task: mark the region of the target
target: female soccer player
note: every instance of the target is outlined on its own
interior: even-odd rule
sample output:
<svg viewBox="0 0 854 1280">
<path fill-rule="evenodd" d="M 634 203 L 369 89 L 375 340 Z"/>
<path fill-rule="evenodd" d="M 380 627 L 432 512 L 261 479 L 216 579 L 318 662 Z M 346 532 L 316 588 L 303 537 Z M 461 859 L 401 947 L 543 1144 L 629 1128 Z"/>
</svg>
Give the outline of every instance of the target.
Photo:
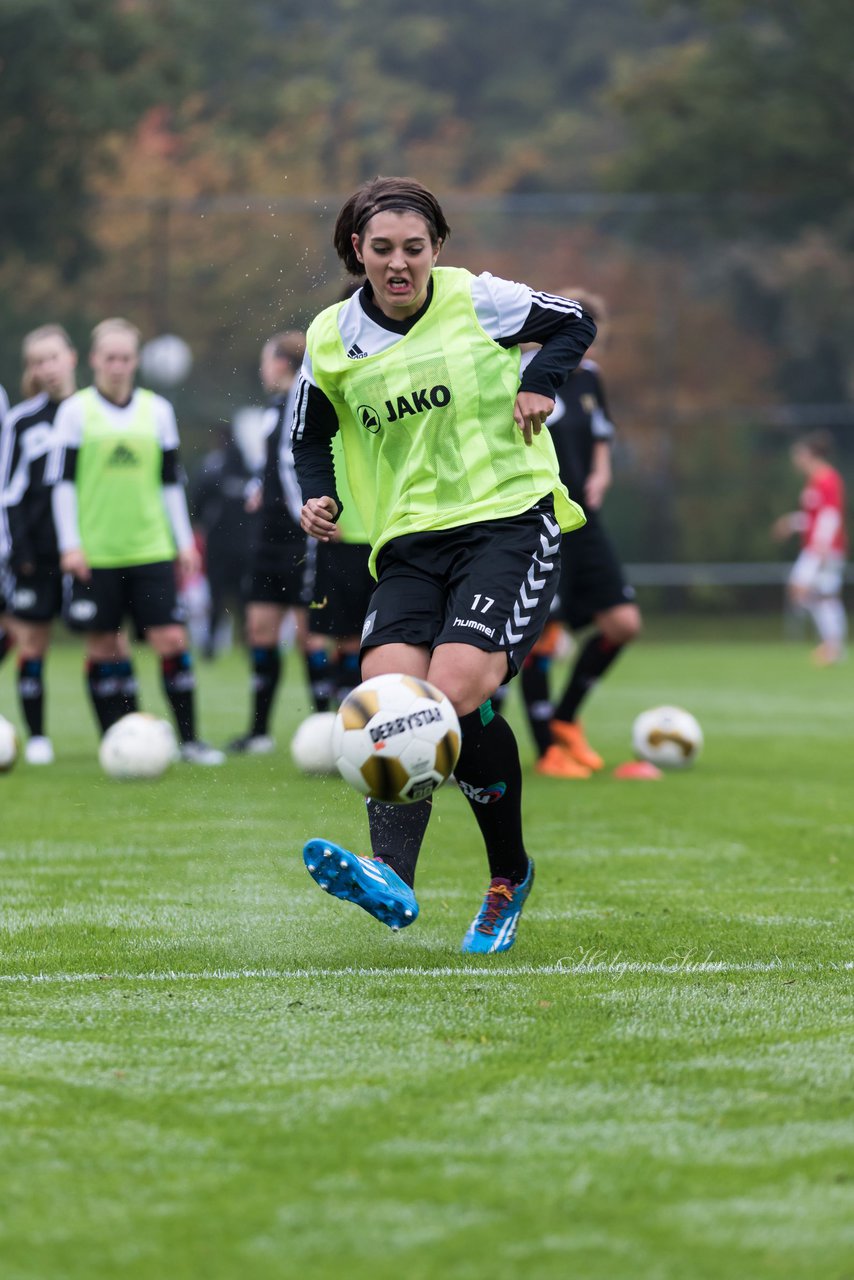
<svg viewBox="0 0 854 1280">
<path fill-rule="evenodd" d="M 816 666 L 829 666 L 844 659 L 847 622 L 842 596 L 842 587 L 847 546 L 847 534 L 845 524 L 845 489 L 841 474 L 829 462 L 833 446 L 832 435 L 819 429 L 795 441 L 791 450 L 792 465 L 805 479 L 799 511 L 782 516 L 774 523 L 773 532 L 778 539 L 784 539 L 794 533 L 801 536 L 801 549 L 790 574 L 787 587 L 788 600 L 794 608 L 808 611 L 821 641 L 811 655 Z"/>
<path fill-rule="evenodd" d="M 438 200 L 416 180 L 394 177 L 366 182 L 346 201 L 335 224 L 334 246 L 349 272 L 367 279 L 349 300 L 321 311 L 309 330 L 294 423 L 294 456 L 303 496 L 303 528 L 322 542 L 331 538 L 341 510 L 331 453 L 333 437 L 340 429 L 348 482 L 372 544 L 371 564 L 378 580 L 362 633 L 362 677 L 401 672 L 430 680 L 448 695 L 461 718 L 462 749 L 454 777 L 469 801 L 485 842 L 491 880 L 485 899 L 463 940 L 464 951 L 497 952 L 510 948 L 535 873 L 522 836 L 520 756 L 508 722 L 491 714 L 490 695 L 516 673 L 547 619 L 559 567 L 560 534 L 585 520 L 561 483 L 552 441 L 541 429 L 554 404 L 553 392 L 578 363 L 595 334 L 595 325 L 576 302 L 508 281 L 435 265 L 449 229 Z M 308 841 L 303 854 L 311 875 L 333 895 L 356 903 L 393 928 L 413 922 L 419 910 L 412 888 L 417 857 L 431 812 L 429 800 L 403 807 L 368 802 L 373 861 L 321 840 Z M 520 381 L 520 342 L 543 345 Z"/>
<path fill-rule="evenodd" d="M 181 480 L 178 434 L 173 407 L 164 398 L 134 386 L 141 338 L 138 329 L 124 318 L 109 318 L 94 328 L 90 356 L 95 383 L 64 401 L 57 414 L 48 480 L 54 485 L 53 504 L 61 566 L 74 580 L 67 618 L 72 628 L 85 631 L 89 692 L 103 733 L 127 711 L 126 670 L 119 629 L 126 613 L 160 659 L 164 690 L 178 727 L 182 760 L 205 766 L 222 764 L 225 755 L 195 737 L 195 678 L 175 582 L 175 561 L 186 576 L 199 568 Z"/>
<path fill-rule="evenodd" d="M 44 702 L 45 698 L 44 663 L 49 647 L 53 619 L 61 617 L 63 597 L 59 554 L 51 511 L 51 489 L 45 477 L 53 439 L 53 423 L 61 403 L 76 392 L 77 353 L 64 327 L 49 323 L 28 333 L 22 342 L 24 400 L 12 408 L 4 419 L 0 443 L 0 490 L 8 524 L 9 560 L 14 580 L 10 601 L 18 649 L 18 694 L 29 736 L 25 751 L 27 763 L 46 766 L 54 761 L 53 744 L 45 732 Z"/>
</svg>

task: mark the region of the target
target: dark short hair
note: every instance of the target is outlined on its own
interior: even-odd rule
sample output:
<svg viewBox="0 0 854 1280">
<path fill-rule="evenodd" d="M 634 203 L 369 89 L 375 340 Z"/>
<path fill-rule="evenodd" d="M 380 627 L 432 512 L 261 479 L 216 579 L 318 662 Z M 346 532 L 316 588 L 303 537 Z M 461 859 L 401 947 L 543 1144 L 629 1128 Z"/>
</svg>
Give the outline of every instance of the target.
<svg viewBox="0 0 854 1280">
<path fill-rule="evenodd" d="M 823 429 L 817 429 L 797 438 L 794 443 L 794 447 L 804 448 L 815 456 L 827 460 L 832 454 L 834 450 L 834 439 L 830 431 Z"/>
<path fill-rule="evenodd" d="M 273 335 L 266 344 L 271 350 L 276 359 L 287 361 L 294 371 L 299 371 L 305 352 L 305 335 L 299 331 L 287 331 Z"/>
<path fill-rule="evenodd" d="M 386 211 L 415 213 L 423 218 L 428 228 L 432 245 L 436 247 L 450 235 L 450 230 L 440 205 L 433 193 L 415 179 L 404 177 L 378 177 L 360 185 L 342 207 L 335 224 L 333 243 L 339 257 L 351 275 L 359 276 L 364 274 L 364 268 L 357 258 L 352 241 L 353 233 L 361 239 L 367 224 L 375 214 Z"/>
</svg>

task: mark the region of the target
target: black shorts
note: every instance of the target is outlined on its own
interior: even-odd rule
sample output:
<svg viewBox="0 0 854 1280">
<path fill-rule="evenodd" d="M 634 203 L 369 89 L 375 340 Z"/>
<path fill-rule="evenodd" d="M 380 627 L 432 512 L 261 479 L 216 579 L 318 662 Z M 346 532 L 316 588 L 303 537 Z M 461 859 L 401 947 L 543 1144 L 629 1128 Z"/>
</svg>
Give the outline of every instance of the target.
<svg viewBox="0 0 854 1280">
<path fill-rule="evenodd" d="M 314 572 L 315 540 L 302 537 L 278 543 L 263 541 L 256 547 L 252 560 L 246 597 L 248 603 L 271 603 L 285 608 L 306 605 L 310 597 L 310 585 Z"/>
<path fill-rule="evenodd" d="M 562 545 L 562 562 L 558 589 L 553 616 L 563 621 L 572 629 L 580 629 L 588 625 L 596 615 L 619 605 L 633 603 L 635 599 L 635 589 L 627 584 L 615 548 L 595 513 L 588 513 L 587 525 L 566 535 Z"/>
<path fill-rule="evenodd" d="M 311 633 L 342 638 L 360 636 L 371 597 L 376 585 L 368 567 L 370 547 L 366 545 L 340 542 L 318 543 L 309 615 L 309 629 Z"/>
<path fill-rule="evenodd" d="M 378 584 L 370 601 L 362 635 L 362 651 L 385 644 L 403 643 L 434 648 L 443 643 L 465 643 L 488 652 L 507 651 L 508 678 L 515 674 L 540 635 L 548 617 L 559 576 L 561 536 L 550 496 L 522 515 L 435 532 L 404 535 L 384 546 L 377 560 Z"/>
<path fill-rule="evenodd" d="M 167 561 L 125 567 L 93 568 L 88 583 L 74 578 L 65 610 L 67 624 L 72 630 L 87 632 L 114 632 L 119 630 L 126 616 L 130 617 L 140 638 L 152 627 L 184 624 L 187 613 L 178 600 L 174 563 Z"/>
<path fill-rule="evenodd" d="M 37 566 L 32 574 L 17 574 L 9 602 L 9 609 L 13 616 L 21 621 L 37 623 L 47 623 L 62 615 L 63 605 L 63 577 L 58 562 L 53 566 Z"/>
</svg>

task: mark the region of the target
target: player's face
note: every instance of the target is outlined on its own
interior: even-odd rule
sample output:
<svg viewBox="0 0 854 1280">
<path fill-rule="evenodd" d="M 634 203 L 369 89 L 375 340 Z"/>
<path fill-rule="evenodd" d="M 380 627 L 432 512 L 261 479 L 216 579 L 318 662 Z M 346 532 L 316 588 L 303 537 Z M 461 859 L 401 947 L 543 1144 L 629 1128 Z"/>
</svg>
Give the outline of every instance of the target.
<svg viewBox="0 0 854 1280">
<path fill-rule="evenodd" d="M 67 398 L 75 389 L 75 371 L 77 360 L 76 352 L 58 335 L 51 335 L 34 342 L 27 348 L 26 359 L 27 368 L 38 386 L 42 390 L 53 400 L 58 401 Z"/>
<path fill-rule="evenodd" d="M 118 331 L 103 335 L 91 352 L 90 361 L 95 377 L 95 383 L 98 389 L 109 398 L 118 401 L 129 398 L 139 360 L 138 346 L 133 334 Z"/>
<path fill-rule="evenodd" d="M 265 347 L 262 351 L 259 367 L 259 376 L 264 391 L 268 394 L 272 394 L 282 389 L 283 385 L 287 383 L 290 370 L 289 362 L 276 356 L 274 349 Z"/>
<path fill-rule="evenodd" d="M 433 247 L 427 222 L 416 213 L 384 211 L 376 214 L 366 225 L 361 238 L 354 234 L 352 240 L 357 257 L 364 266 L 367 277 L 373 289 L 376 304 L 384 314 L 393 319 L 403 319 L 417 312 L 425 301 L 431 270 L 437 259 L 440 246 Z"/>
</svg>

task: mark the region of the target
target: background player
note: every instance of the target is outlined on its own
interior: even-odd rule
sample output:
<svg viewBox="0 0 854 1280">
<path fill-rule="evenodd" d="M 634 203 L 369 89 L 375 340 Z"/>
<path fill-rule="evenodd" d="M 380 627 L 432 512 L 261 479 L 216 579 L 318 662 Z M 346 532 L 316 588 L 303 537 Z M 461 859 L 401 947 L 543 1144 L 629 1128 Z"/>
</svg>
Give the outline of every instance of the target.
<svg viewBox="0 0 854 1280">
<path fill-rule="evenodd" d="M 598 364 L 586 357 L 557 391 L 554 410 L 547 421 L 554 442 L 562 478 L 572 498 L 583 505 L 588 523 L 573 533 L 564 550 L 554 612 L 544 634 L 524 664 L 521 679 L 524 702 L 540 757 L 535 768 L 546 776 L 581 779 L 604 767 L 602 757 L 589 746 L 579 719 L 580 708 L 590 691 L 641 629 L 641 618 L 632 587 L 626 584 L 617 554 L 600 518 L 600 507 L 611 482 L 611 450 L 614 433 Z M 574 631 L 594 627 L 579 649 L 563 693 L 553 706 L 549 689 L 549 672 L 559 634 L 557 620 L 564 622 Z M 580 302 L 597 324 L 596 349 L 603 347 L 608 329 L 604 300 L 581 289 L 562 290 Z"/>
<path fill-rule="evenodd" d="M 102 732 L 126 712 L 128 703 L 119 629 L 126 613 L 160 658 L 163 686 L 178 728 L 181 758 L 190 763 L 213 765 L 221 763 L 224 755 L 197 739 L 195 727 L 195 677 L 177 596 L 175 556 L 183 573 L 193 573 L 199 565 L 179 469 L 179 440 L 173 407 L 159 395 L 133 386 L 139 359 L 140 332 L 126 319 L 110 318 L 93 329 L 90 359 L 95 383 L 62 403 L 55 421 L 56 442 L 51 458 L 49 480 L 54 483 L 53 507 L 63 570 L 75 578 L 68 613 L 69 625 L 85 631 L 89 690 Z"/>
<path fill-rule="evenodd" d="M 6 516 L 2 501 L 0 501 L 0 662 L 1 664 L 13 646 L 12 623 L 8 610 L 12 587 L 11 576 L 8 566 L 9 537 Z M 5 388 L 0 384 L 0 430 L 9 408 L 9 400 Z"/>
<path fill-rule="evenodd" d="M 266 754 L 274 748 L 274 740 L 269 731 L 270 718 L 283 669 L 280 641 L 281 626 L 289 609 L 297 616 L 297 644 L 303 648 L 306 630 L 305 611 L 311 571 L 310 556 L 314 552 L 300 526 L 301 495 L 294 471 L 290 434 L 296 395 L 296 378 L 305 350 L 305 334 L 293 330 L 275 335 L 262 348 L 259 373 L 262 386 L 271 398 L 267 409 L 265 465 L 260 489 L 249 507 L 261 510 L 260 525 L 251 566 L 246 617 L 247 642 L 252 663 L 252 698 L 251 721 L 248 732 L 230 742 L 227 749 L 235 753 Z"/>
<path fill-rule="evenodd" d="M 51 508 L 51 490 L 44 475 L 53 443 L 53 424 L 60 404 L 76 391 L 77 353 L 65 329 L 51 323 L 26 334 L 22 346 L 24 369 L 22 388 L 29 396 L 7 413 L 0 436 L 0 488 L 8 522 L 9 562 L 13 577 L 11 608 L 19 653 L 17 682 L 20 704 L 29 735 L 24 758 L 33 765 L 52 764 L 55 750 L 45 732 L 45 693 L 44 662 L 49 647 L 52 621 L 62 614 L 62 577 Z"/>
<path fill-rule="evenodd" d="M 797 533 L 801 535 L 801 549 L 790 574 L 787 587 L 788 599 L 794 607 L 809 612 L 821 641 L 811 655 L 816 665 L 829 665 L 842 660 L 847 633 L 847 620 L 842 599 L 842 586 L 847 544 L 845 521 L 845 491 L 842 476 L 829 462 L 833 447 L 833 437 L 826 431 L 815 431 L 797 440 L 792 447 L 791 457 L 794 468 L 807 479 L 801 494 L 800 510 L 780 517 L 773 526 L 773 534 L 780 540 Z"/>
</svg>

